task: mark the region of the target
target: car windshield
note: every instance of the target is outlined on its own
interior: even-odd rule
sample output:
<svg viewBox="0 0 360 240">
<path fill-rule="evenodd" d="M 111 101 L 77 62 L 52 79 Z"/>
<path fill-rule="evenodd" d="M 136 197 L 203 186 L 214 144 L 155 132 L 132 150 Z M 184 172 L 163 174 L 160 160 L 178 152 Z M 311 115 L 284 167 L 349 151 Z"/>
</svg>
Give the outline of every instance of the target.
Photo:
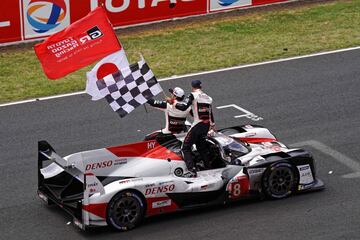
<svg viewBox="0 0 360 240">
<path fill-rule="evenodd" d="M 214 137 L 213 137 L 219 145 L 223 150 L 223 151 L 226 155 L 231 157 L 232 159 L 237 158 L 246 154 L 249 153 L 249 149 L 243 143 L 236 141 L 232 138 L 220 133 L 216 133 Z"/>
</svg>

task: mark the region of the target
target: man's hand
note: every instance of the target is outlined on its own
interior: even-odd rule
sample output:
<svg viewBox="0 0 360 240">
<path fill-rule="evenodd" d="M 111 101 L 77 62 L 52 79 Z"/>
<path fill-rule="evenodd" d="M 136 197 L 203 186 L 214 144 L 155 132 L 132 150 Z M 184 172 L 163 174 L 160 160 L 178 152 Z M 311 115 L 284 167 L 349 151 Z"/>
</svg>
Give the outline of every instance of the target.
<svg viewBox="0 0 360 240">
<path fill-rule="evenodd" d="M 211 137 L 215 136 L 215 131 L 212 129 L 210 129 L 207 134 L 207 136 Z"/>
<path fill-rule="evenodd" d="M 174 103 L 174 99 L 169 97 L 166 97 L 165 99 L 167 103 L 172 104 Z"/>
</svg>

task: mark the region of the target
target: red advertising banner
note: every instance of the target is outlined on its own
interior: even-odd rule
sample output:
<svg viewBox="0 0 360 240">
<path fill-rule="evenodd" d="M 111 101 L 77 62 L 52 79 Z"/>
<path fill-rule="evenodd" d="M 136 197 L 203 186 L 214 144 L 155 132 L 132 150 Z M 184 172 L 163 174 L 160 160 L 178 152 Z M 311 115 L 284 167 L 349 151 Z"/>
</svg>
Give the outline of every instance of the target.
<svg viewBox="0 0 360 240">
<path fill-rule="evenodd" d="M 168 0 L 107 0 L 100 0 L 98 4 L 103 4 L 108 14 L 110 20 L 114 26 L 123 26 L 141 23 L 161 20 L 194 15 L 205 14 L 207 11 L 207 0 L 177 0 L 176 6 L 172 8 L 169 7 L 170 1 Z"/>
<path fill-rule="evenodd" d="M 0 4 L 0 43 L 12 42 L 21 40 L 21 10 L 19 6 L 19 1 L 6 1 L 6 5 L 4 0 Z"/>
<path fill-rule="evenodd" d="M 48 78 L 52 79 L 56 79 L 64 76 L 71 72 L 75 71 L 94 62 L 95 61 L 121 49 L 121 46 L 110 24 L 103 8 L 99 7 L 87 15 L 87 16 L 75 22 L 63 30 L 49 37 L 42 43 L 35 45 L 35 51 L 42 65 L 44 71 Z"/>
<path fill-rule="evenodd" d="M 62 30 L 74 22 L 80 19 L 89 13 L 93 9 L 99 6 L 104 7 L 110 20 L 114 27 L 127 26 L 164 20 L 168 20 L 173 18 L 191 16 L 232 9 L 269 4 L 280 2 L 287 2 L 291 0 L 176 0 L 176 7 L 170 7 L 170 0 L 87 0 L 85 1 L 73 0 L 7 0 L 0 3 L 0 44 L 4 43 L 43 38 L 51 35 Z"/>
</svg>

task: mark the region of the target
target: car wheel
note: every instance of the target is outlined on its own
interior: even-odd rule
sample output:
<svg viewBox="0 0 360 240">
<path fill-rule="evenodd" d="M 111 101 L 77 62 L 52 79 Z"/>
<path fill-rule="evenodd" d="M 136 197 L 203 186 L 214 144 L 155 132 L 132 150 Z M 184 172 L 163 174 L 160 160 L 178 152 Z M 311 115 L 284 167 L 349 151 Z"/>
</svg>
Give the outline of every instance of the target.
<svg viewBox="0 0 360 240">
<path fill-rule="evenodd" d="M 287 163 L 275 163 L 269 167 L 264 173 L 262 181 L 262 186 L 264 194 L 268 197 L 272 199 L 278 199 L 285 198 L 291 195 L 295 191 L 298 180 L 298 177 L 294 168 L 291 164 Z"/>
<path fill-rule="evenodd" d="M 113 197 L 108 206 L 107 211 L 107 221 L 109 225 L 117 230 L 126 231 L 134 228 L 140 223 L 144 216 L 144 203 L 141 197 L 137 193 L 130 191 L 125 191 L 119 193 Z"/>
</svg>

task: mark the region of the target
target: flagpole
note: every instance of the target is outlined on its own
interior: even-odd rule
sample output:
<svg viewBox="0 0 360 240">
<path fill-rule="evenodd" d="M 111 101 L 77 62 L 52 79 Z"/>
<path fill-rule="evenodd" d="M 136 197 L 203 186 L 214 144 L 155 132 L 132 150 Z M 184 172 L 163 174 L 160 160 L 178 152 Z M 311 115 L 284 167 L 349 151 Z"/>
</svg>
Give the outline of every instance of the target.
<svg viewBox="0 0 360 240">
<path fill-rule="evenodd" d="M 143 104 L 144 108 L 146 113 L 148 113 L 148 111 L 146 105 L 147 104 Z"/>
</svg>

